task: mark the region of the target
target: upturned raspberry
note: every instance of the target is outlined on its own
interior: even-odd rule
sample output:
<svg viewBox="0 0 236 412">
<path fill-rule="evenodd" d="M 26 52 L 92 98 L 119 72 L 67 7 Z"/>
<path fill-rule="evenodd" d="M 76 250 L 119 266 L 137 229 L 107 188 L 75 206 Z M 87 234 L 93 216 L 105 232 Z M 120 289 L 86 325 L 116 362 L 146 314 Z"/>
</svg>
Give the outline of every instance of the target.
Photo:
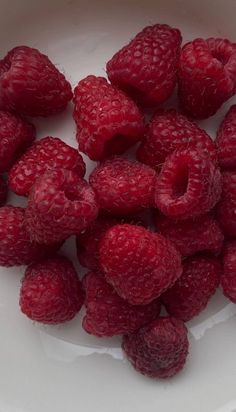
<svg viewBox="0 0 236 412">
<path fill-rule="evenodd" d="M 236 237 L 236 216 L 235 212 L 236 206 L 236 172 L 232 171 L 233 172 L 227 171 L 222 173 L 223 178 L 222 193 L 221 198 L 216 208 L 216 212 L 218 221 L 225 235 L 231 237 Z"/>
<path fill-rule="evenodd" d="M 220 279 L 221 286 L 223 291 L 224 295 L 234 303 L 236 303 L 236 241 L 233 240 L 226 243 L 224 248 L 223 259 L 223 272 Z"/>
</svg>

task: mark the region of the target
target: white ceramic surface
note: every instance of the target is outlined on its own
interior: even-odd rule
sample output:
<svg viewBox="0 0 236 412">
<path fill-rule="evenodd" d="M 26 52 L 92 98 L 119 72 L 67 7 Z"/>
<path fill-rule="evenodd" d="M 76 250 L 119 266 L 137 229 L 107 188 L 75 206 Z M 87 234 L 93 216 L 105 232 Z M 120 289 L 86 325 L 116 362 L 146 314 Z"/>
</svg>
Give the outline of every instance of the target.
<svg viewBox="0 0 236 412">
<path fill-rule="evenodd" d="M 189 324 L 191 347 L 186 369 L 174 379 L 165 381 L 152 381 L 137 374 L 124 359 L 119 344 L 119 339 L 96 339 L 88 336 L 80 329 L 80 317 L 64 326 L 54 328 L 35 325 L 20 313 L 18 306 L 18 295 L 21 277 L 25 268 L 0 270 L 0 412 L 172 412 L 236 412 L 236 359 L 235 355 L 236 339 L 236 307 L 225 300 L 219 291 L 203 314 Z M 123 0 L 117 1 L 31 0 L 0 0 L 0 54 L 4 55 L 12 46 L 24 44 L 36 47 L 47 54 L 67 76 L 73 86 L 87 74 L 105 75 L 105 62 L 129 39 L 145 25 L 160 22 L 180 27 L 185 41 L 198 36 L 227 36 L 236 42 L 236 0 L 206 0 L 202 1 L 178 0 Z M 39 138 L 49 134 L 63 138 L 67 142 L 75 146 L 75 130 L 71 115 L 71 107 L 62 116 L 36 121 Z M 204 122 L 204 126 L 213 135 L 230 102 L 213 118 Z M 65 246 L 70 257 L 75 254 L 74 244 L 72 240 Z M 93 164 L 88 162 L 88 172 Z"/>
</svg>

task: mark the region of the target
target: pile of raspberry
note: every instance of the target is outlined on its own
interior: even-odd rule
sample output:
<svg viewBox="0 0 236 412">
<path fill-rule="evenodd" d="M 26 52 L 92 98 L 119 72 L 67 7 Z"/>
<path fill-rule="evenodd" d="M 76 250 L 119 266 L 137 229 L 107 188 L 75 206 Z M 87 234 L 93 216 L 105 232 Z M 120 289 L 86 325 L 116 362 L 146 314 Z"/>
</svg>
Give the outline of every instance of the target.
<svg viewBox="0 0 236 412">
<path fill-rule="evenodd" d="M 182 38 L 179 30 L 164 24 L 157 24 L 145 28 L 111 58 L 106 67 L 108 79 L 92 75 L 80 80 L 73 92 L 70 84 L 49 59 L 38 50 L 25 46 L 15 47 L 0 62 L 0 264 L 5 267 L 27 265 L 21 284 L 19 303 L 22 312 L 33 321 L 54 325 L 69 321 L 75 317 L 84 305 L 85 309 L 82 325 L 86 332 L 99 338 L 122 335 L 122 347 L 133 367 L 142 374 L 154 378 L 172 377 L 184 367 L 189 349 L 186 323 L 203 311 L 219 285 L 227 298 L 236 304 L 236 106 L 232 106 L 220 124 L 214 141 L 195 121 L 215 115 L 220 107 L 236 93 L 236 44 L 221 38 L 196 39 L 182 46 Z M 73 116 L 77 129 L 76 137 L 79 149 L 71 147 L 58 137 L 48 136 L 36 140 L 36 129 L 29 119 L 38 116 L 48 117 L 63 112 L 72 99 Z M 87 270 L 82 280 L 70 259 L 59 251 L 63 244 L 72 235 L 75 239 L 78 261 Z M 26 208 L 7 204 L 8 189 L 28 199 Z M 97 163 L 89 178 L 85 180 L 86 167 L 81 153 Z M 178 88 L 178 107 L 162 108 L 163 104 Z M 153 114 L 149 122 L 146 115 L 151 109 Z"/>
</svg>

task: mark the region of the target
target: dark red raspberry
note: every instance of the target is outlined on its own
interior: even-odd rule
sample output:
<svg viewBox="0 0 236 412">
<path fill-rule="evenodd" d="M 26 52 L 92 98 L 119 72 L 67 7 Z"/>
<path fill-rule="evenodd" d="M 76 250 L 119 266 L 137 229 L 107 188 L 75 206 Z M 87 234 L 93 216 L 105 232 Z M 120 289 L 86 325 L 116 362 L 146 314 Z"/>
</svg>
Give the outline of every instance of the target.
<svg viewBox="0 0 236 412">
<path fill-rule="evenodd" d="M 54 256 L 53 258 L 44 260 L 38 263 L 31 264 L 26 270 L 22 283 L 20 294 L 20 307 L 22 312 L 32 320 L 48 324 L 57 324 L 72 320 L 79 311 L 83 305 L 84 297 L 82 286 L 72 263 L 66 257 L 60 256 Z"/>
<path fill-rule="evenodd" d="M 145 138 L 139 147 L 137 153 L 138 160 L 156 169 L 160 168 L 166 159 L 174 150 L 178 149 L 182 150 L 187 149 L 195 149 L 200 150 L 208 155 L 215 162 L 217 157 L 215 144 L 214 143 L 208 134 L 195 123 L 177 112 L 173 109 L 168 110 L 158 110 L 154 115 L 147 129 Z"/>
<path fill-rule="evenodd" d="M 35 127 L 31 124 L 17 116 L 4 111 L 0 111 L 0 172 L 7 172 L 17 159 L 17 158 L 21 156 L 27 148 L 31 145 L 35 138 Z"/>
<path fill-rule="evenodd" d="M 25 209 L 23 208 L 11 206 L 5 206 L 0 208 L 0 265 L 6 267 L 30 264 L 32 262 L 37 261 L 55 252 L 60 246 L 60 244 L 55 244 L 48 247 L 30 241 L 30 238 L 24 224 L 25 213 Z"/>
<path fill-rule="evenodd" d="M 100 245 L 100 264 L 107 280 L 114 288 L 119 295 L 133 305 L 145 305 L 160 296 L 167 288 L 171 287 L 180 276 L 182 272 L 181 259 L 173 244 L 160 235 L 153 233 L 142 227 L 128 224 L 122 224 L 114 226 L 107 231 L 101 240 Z"/>
<path fill-rule="evenodd" d="M 220 279 L 221 286 L 223 290 L 224 295 L 234 303 L 236 303 L 236 241 L 231 241 L 226 243 L 224 250 L 223 257 L 223 272 Z"/>
<path fill-rule="evenodd" d="M 96 219 L 98 213 L 98 209 L 95 194 L 86 181 L 81 178 L 74 172 L 62 169 L 54 169 L 46 172 L 36 181 L 30 193 L 26 213 L 26 223 L 31 239 L 40 243 L 50 244 L 59 241 L 64 240 L 71 235 L 79 233 L 88 226 L 92 221 Z"/>
<path fill-rule="evenodd" d="M 220 225 L 223 230 L 224 234 L 230 237 L 236 237 L 236 212 L 235 214 L 236 206 L 236 172 L 232 171 L 232 172 L 222 172 L 223 179 L 222 192 L 221 199 L 216 208 L 217 214 L 217 218 Z"/>
<path fill-rule="evenodd" d="M 117 86 L 129 94 L 136 100 L 143 105 L 150 106 L 159 104 L 166 100 L 172 93 L 175 87 L 177 76 L 177 69 L 182 38 L 179 30 L 164 24 L 157 24 L 145 28 L 127 45 L 117 52 L 107 64 L 107 73 L 111 83 Z"/>
<path fill-rule="evenodd" d="M 45 55 L 41 53 L 36 49 L 25 46 L 20 46 L 12 49 L 0 62 L 0 109 L 12 111 L 25 115 L 32 116 L 49 116 L 60 112 L 65 109 L 72 96 L 71 86 L 64 76 Z"/>
<path fill-rule="evenodd" d="M 115 215 L 125 215 L 139 212 L 144 209 L 154 205 L 154 194 L 156 179 L 156 174 L 154 170 L 147 166 L 141 163 L 118 157 L 110 159 L 95 168 L 90 176 L 89 181 L 97 196 L 97 198 L 100 208 L 109 212 Z"/>
<path fill-rule="evenodd" d="M 219 284 L 221 269 L 220 261 L 213 257 L 203 256 L 196 256 L 186 259 L 183 263 L 183 274 L 177 281 L 172 288 L 165 292 L 162 297 L 162 301 L 166 309 L 169 314 L 186 322 L 199 314 L 206 306 L 211 297 L 215 292 Z"/>
<path fill-rule="evenodd" d="M 134 102 L 126 95 L 121 91 L 110 85 L 104 77 L 89 76 L 80 81 L 74 91 L 74 111 L 73 115 L 77 126 L 77 138 L 79 145 L 79 149 L 93 160 L 100 160 L 115 154 L 121 154 L 139 141 L 143 137 L 144 129 L 144 123 L 143 116 Z"/>
<path fill-rule="evenodd" d="M 187 334 L 187 329 L 182 321 L 173 317 L 160 317 L 138 331 L 124 336 L 122 347 L 133 367 L 139 372 L 151 378 L 168 378 L 173 376 L 177 373 L 184 367 L 188 353 L 189 344 Z"/>
<path fill-rule="evenodd" d="M 206 118 L 215 114 L 222 104 L 227 100 L 235 93 L 236 75 L 236 45 L 225 39 L 211 38 L 206 40 L 198 39 L 188 43 L 183 47 L 180 58 L 179 71 L 179 91 L 180 101 L 185 112 L 194 117 L 199 118 Z"/>
<path fill-rule="evenodd" d="M 156 206 L 160 209 L 163 214 L 172 218 L 181 219 L 191 218 L 206 213 L 213 208 L 220 198 L 222 187 L 222 182 L 220 170 L 211 160 L 194 149 L 187 150 L 177 150 L 166 159 L 160 174 L 157 179 L 155 197 Z"/>
<path fill-rule="evenodd" d="M 9 174 L 9 183 L 12 190 L 19 195 L 28 195 L 36 179 L 42 175 L 47 170 L 55 168 L 71 170 L 77 173 L 81 177 L 83 177 L 85 173 L 85 164 L 82 157 L 77 150 L 69 146 L 58 138 L 50 137 L 45 137 L 31 146 L 12 168 Z"/>
<path fill-rule="evenodd" d="M 8 192 L 8 188 L 6 183 L 3 177 L 0 174 L 0 206 L 2 206 L 6 203 Z"/>
<path fill-rule="evenodd" d="M 165 216 L 159 213 L 156 213 L 155 218 L 156 227 L 159 233 L 160 233 L 172 242 L 183 256 L 190 256 L 201 251 L 207 251 L 217 255 L 221 252 L 224 238 L 223 234 L 216 220 L 211 216 L 209 214 L 198 217 L 194 219 L 189 219 L 180 221 L 176 221 Z"/>
<path fill-rule="evenodd" d="M 236 105 L 233 105 L 227 113 L 220 126 L 217 135 L 216 141 L 218 152 L 219 163 L 222 168 L 229 169 L 236 168 Z"/>
<path fill-rule="evenodd" d="M 159 301 L 155 300 L 147 305 L 137 306 L 133 306 L 123 300 L 105 280 L 102 274 L 90 272 L 82 279 L 86 294 L 85 304 L 86 310 L 86 314 L 83 320 L 83 328 L 90 334 L 100 337 L 117 335 L 132 332 L 147 324 L 158 317 L 161 309 Z"/>
</svg>

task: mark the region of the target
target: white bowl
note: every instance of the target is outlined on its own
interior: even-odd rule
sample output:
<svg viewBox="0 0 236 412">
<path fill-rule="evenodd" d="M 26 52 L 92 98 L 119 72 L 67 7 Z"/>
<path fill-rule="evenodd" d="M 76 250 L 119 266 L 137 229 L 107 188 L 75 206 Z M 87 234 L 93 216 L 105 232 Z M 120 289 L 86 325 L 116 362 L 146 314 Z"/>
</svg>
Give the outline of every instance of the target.
<svg viewBox="0 0 236 412">
<path fill-rule="evenodd" d="M 123 358 L 119 339 L 94 339 L 81 330 L 79 317 L 67 325 L 59 327 L 40 327 L 32 323 L 19 312 L 18 297 L 21 277 L 25 268 L 2 269 L 0 271 L 0 369 L 0 412 L 7 412 L 144 412 L 236 412 L 235 380 L 236 376 L 236 359 L 235 355 L 236 339 L 236 307 L 225 300 L 220 292 L 213 298 L 208 307 L 198 318 L 188 324 L 190 332 L 190 353 L 185 370 L 172 380 L 154 381 L 137 374 Z M 1 0 L 0 28 L 1 56 L 16 45 L 24 44 L 38 48 L 49 56 L 66 75 L 73 85 L 88 74 L 105 75 L 105 62 L 135 34 L 146 25 L 158 22 L 165 23 L 181 28 L 185 42 L 195 37 L 220 36 L 236 40 L 236 0 L 200 0 L 196 1 L 184 0 L 115 0 L 87 1 L 65 0 L 17 1 Z M 49 134 L 63 138 L 67 142 L 75 146 L 75 129 L 71 116 L 71 107 L 62 116 L 36 121 L 39 138 Z M 220 121 L 231 101 L 213 118 L 202 123 L 213 136 Z M 74 244 L 71 240 L 66 248 L 70 256 L 75 256 Z M 89 172 L 93 163 L 87 161 Z M 18 199 L 17 203 L 22 204 L 22 200 Z"/>
</svg>

